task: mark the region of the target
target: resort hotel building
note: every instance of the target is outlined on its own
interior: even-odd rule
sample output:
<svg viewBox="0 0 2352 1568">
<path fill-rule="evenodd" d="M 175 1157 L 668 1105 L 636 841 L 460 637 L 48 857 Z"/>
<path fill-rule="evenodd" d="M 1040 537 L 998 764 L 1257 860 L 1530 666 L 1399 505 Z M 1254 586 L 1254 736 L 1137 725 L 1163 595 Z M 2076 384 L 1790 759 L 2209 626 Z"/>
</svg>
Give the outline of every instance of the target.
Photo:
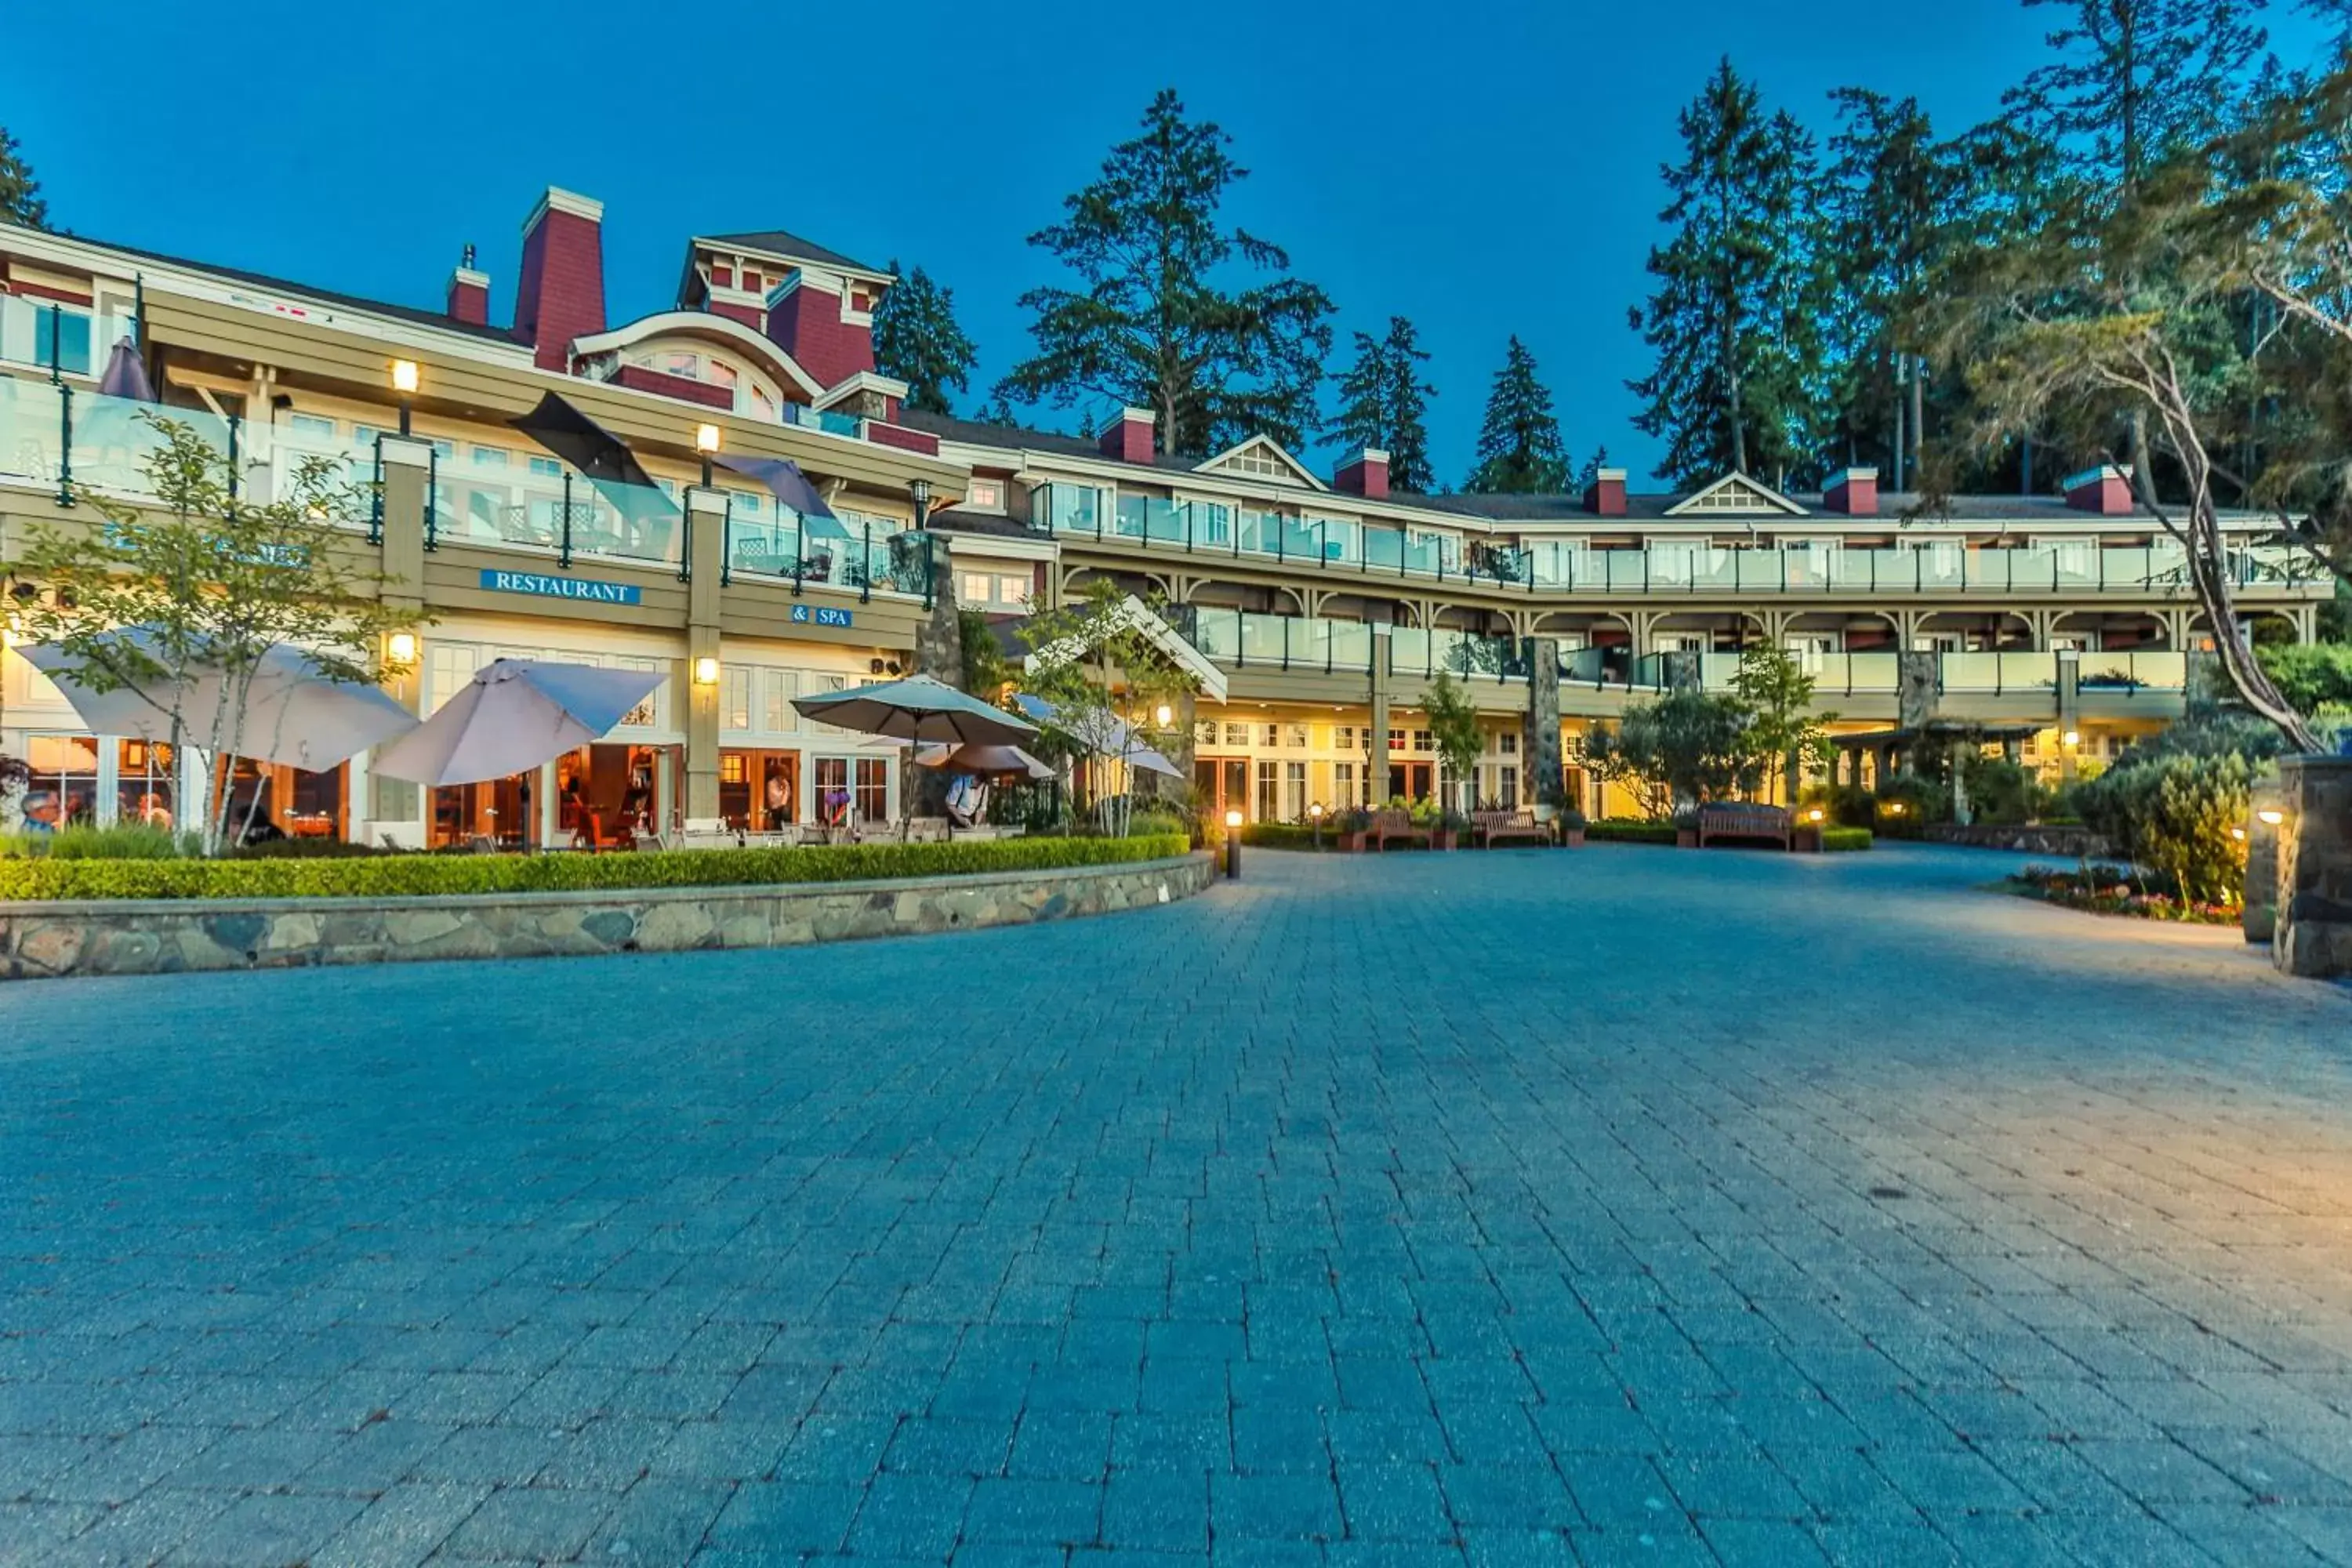
<svg viewBox="0 0 2352 1568">
<path fill-rule="evenodd" d="M 915 670 L 954 675 L 961 608 L 1005 625 L 1104 583 L 1160 608 L 1168 644 L 1201 679 L 1179 726 L 1205 805 L 1262 820 L 1435 791 L 1440 768 L 1422 705 L 1433 678 L 1452 671 L 1488 720 L 1475 795 L 1507 805 L 1559 797 L 1600 816 L 1626 807 L 1579 765 L 1588 733 L 1673 687 L 1724 688 L 1744 647 L 1765 641 L 1800 656 L 1860 783 L 1921 740 L 2005 746 L 2030 764 L 2065 773 L 2181 714 L 2206 636 L 2178 548 L 2111 467 L 2069 476 L 2060 494 L 1953 498 L 1930 512 L 1853 468 L 1819 494 L 1785 494 L 1737 473 L 1690 494 L 1641 494 L 1612 469 L 1581 496 L 1424 496 L 1391 490 L 1382 452 L 1355 451 L 1327 474 L 1263 437 L 1203 458 L 1160 454 L 1149 412 L 1110 410 L 1089 439 L 920 415 L 874 363 L 872 320 L 891 276 L 782 229 L 688 237 L 674 300 L 621 321 L 606 308 L 600 203 L 550 188 L 522 222 L 511 321 L 489 321 L 489 280 L 468 247 L 436 310 L 355 298 L 316 285 L 24 228 L 0 227 L 0 560 L 16 558 L 27 525 L 97 523 L 83 489 L 152 500 L 144 462 L 160 437 L 108 368 L 127 339 L 156 402 L 228 456 L 241 496 L 279 495 L 306 459 L 327 458 L 367 500 L 346 518 L 349 552 L 423 621 L 384 648 L 391 691 L 428 713 L 497 657 L 545 657 L 659 672 L 663 684 L 605 740 L 527 777 L 436 790 L 371 774 L 364 757 L 323 773 L 244 765 L 231 784 L 285 832 L 409 845 L 566 842 L 583 822 L 897 816 L 900 750 L 802 720 L 793 699 Z M 134 738 L 92 734 L 19 651 L 13 622 L 0 663 L 0 750 L 32 763 L 34 798 L 58 820 L 166 816 L 189 787 L 189 762 Z M 2307 640 L 2334 584 L 2251 512 L 2226 519 L 2239 606 Z M 589 474 L 559 427 L 621 443 L 647 483 Z M 0 611 L 47 590 L 14 580 Z"/>
</svg>

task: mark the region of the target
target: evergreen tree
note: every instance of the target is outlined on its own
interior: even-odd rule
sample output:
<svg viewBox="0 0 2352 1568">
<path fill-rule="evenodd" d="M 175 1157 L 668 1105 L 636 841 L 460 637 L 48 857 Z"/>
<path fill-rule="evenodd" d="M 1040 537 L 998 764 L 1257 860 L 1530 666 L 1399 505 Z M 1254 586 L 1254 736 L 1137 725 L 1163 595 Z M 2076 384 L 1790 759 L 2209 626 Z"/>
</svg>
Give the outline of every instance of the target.
<svg viewBox="0 0 2352 1568">
<path fill-rule="evenodd" d="M 1575 478 L 1573 489 L 1579 494 L 1591 490 L 1597 486 L 1601 470 L 1611 465 L 1606 446 L 1597 447 L 1579 469 Z"/>
<path fill-rule="evenodd" d="M 2071 175 L 2113 195 L 2129 195 L 2158 163 L 2218 133 L 2266 43 L 2266 34 L 2250 19 L 2264 0 L 2022 0 L 2027 6 L 2059 6 L 2066 17 L 2044 39 L 2058 58 L 2036 68 L 2002 100 L 2019 128 L 2062 150 Z"/>
<path fill-rule="evenodd" d="M 1229 187 L 1248 174 L 1226 152 L 1230 138 L 1214 123 L 1190 120 L 1173 89 L 1163 89 L 1146 110 L 1140 134 L 1113 148 L 1095 183 L 1065 199 L 1066 221 L 1031 235 L 1029 243 L 1053 253 L 1076 274 L 1079 288 L 1041 287 L 1023 295 L 1037 352 L 1007 374 L 997 389 L 1005 395 L 1066 408 L 1086 397 L 1150 408 L 1158 415 L 1157 438 L 1163 451 L 1203 453 L 1260 432 L 1297 449 L 1317 419 L 1316 393 L 1331 344 L 1331 301 L 1320 288 L 1288 275 L 1288 257 L 1280 247 L 1220 222 L 1219 210 Z M 1265 279 L 1244 284 L 1228 279 L 1236 265 Z"/>
<path fill-rule="evenodd" d="M 1505 365 L 1496 374 L 1483 418 L 1476 451 L 1477 463 L 1464 486 L 1466 491 L 1486 493 L 1555 493 L 1565 488 L 1567 458 L 1550 395 L 1538 378 L 1536 360 L 1514 334 L 1508 342 Z"/>
<path fill-rule="evenodd" d="M 954 319 L 952 291 L 937 284 L 920 266 L 904 274 L 894 257 L 888 268 L 899 280 L 885 293 L 873 316 L 875 360 L 880 374 L 908 384 L 905 407 L 940 415 L 952 413 L 947 389 L 967 391 L 977 349 Z"/>
<path fill-rule="evenodd" d="M 1728 469 L 1758 473 L 1785 485 L 1790 468 L 1812 468 L 1821 384 L 1817 318 L 1822 303 L 1814 220 L 1816 174 L 1811 139 L 1786 111 L 1765 116 L 1758 94 L 1726 59 L 1678 121 L 1686 153 L 1682 163 L 1661 171 L 1674 198 L 1660 217 L 1676 231 L 1667 246 L 1653 247 L 1647 267 L 1659 282 L 1646 306 L 1631 311 L 1631 322 L 1658 356 L 1651 374 L 1628 385 L 1647 405 L 1634 423 L 1667 444 L 1658 475 L 1682 486 L 1703 484 Z"/>
<path fill-rule="evenodd" d="M 1841 123 L 1829 146 L 1834 159 L 1823 189 L 1824 257 L 1831 289 L 1824 343 L 1833 422 L 1824 458 L 1832 466 L 1868 460 L 1881 465 L 1892 489 L 1903 489 L 1914 471 L 1926 425 L 1925 363 L 1898 331 L 1910 303 L 1917 298 L 1967 186 L 1959 152 L 1936 139 L 1929 118 L 1914 99 L 1893 100 L 1869 89 L 1843 88 L 1831 94 Z"/>
<path fill-rule="evenodd" d="M 39 186 L 15 137 L 0 127 L 0 223 L 46 230 L 48 226 L 46 202 L 38 195 Z"/>
<path fill-rule="evenodd" d="M 978 411 L 975 416 L 978 423 L 1004 427 L 1016 427 L 1019 423 L 1009 403 L 999 392 Z"/>
<path fill-rule="evenodd" d="M 1354 334 L 1355 363 L 1338 380 L 1341 406 L 1329 429 L 1343 443 L 1388 451 L 1390 483 L 1399 490 L 1425 494 L 1435 481 L 1425 420 L 1427 400 L 1436 395 L 1435 387 L 1423 380 L 1420 367 L 1431 356 L 1418 346 L 1414 327 L 1405 317 L 1391 316 L 1386 338 L 1378 340 L 1360 331 Z"/>
</svg>

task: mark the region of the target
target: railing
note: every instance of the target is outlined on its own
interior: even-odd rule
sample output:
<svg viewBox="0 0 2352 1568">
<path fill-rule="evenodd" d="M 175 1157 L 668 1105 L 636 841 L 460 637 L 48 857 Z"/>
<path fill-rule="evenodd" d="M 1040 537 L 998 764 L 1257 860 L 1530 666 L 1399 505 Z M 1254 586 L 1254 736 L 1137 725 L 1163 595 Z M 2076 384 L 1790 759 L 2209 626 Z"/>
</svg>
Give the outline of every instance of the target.
<svg viewBox="0 0 2352 1568">
<path fill-rule="evenodd" d="M 1214 608 L 1193 608 L 1185 635 L 1213 661 L 1241 668 L 1265 668 L 1307 672 L 1370 672 L 1384 644 L 1389 673 L 1430 676 L 1444 671 L 1463 679 L 1526 679 L 1530 670 L 1527 653 L 1516 638 L 1477 635 L 1447 628 L 1392 627 L 1384 638 L 1369 623 L 1322 618 L 1286 616 Z"/>
<path fill-rule="evenodd" d="M 861 436 L 861 421 L 856 416 L 829 410 L 818 410 L 801 405 L 786 403 L 782 407 L 782 422 L 827 433 L 856 438 Z"/>
<path fill-rule="evenodd" d="M 854 528 L 832 518 L 807 519 L 778 505 L 773 521 L 730 515 L 726 552 L 730 574 L 793 581 L 796 591 L 811 584 L 856 587 L 866 594 L 877 590 L 928 595 L 932 588 L 929 534 L 908 530 L 882 533 L 863 523 Z"/>
<path fill-rule="evenodd" d="M 685 520 L 681 505 L 658 487 L 590 479 L 548 458 L 532 458 L 523 465 L 479 463 L 436 453 L 428 489 L 426 547 L 431 550 L 458 544 L 551 554 L 565 566 L 580 555 L 679 567 L 684 560 Z"/>
<path fill-rule="evenodd" d="M 115 344 L 124 336 L 135 336 L 138 323 L 130 314 L 110 313 L 94 317 L 88 310 L 16 295 L 0 295 L 0 361 L 59 374 L 95 377 L 102 374 Z"/>
<path fill-rule="evenodd" d="M 2130 548 L 2074 545 L 1994 548 L 1944 542 L 1860 549 L 1832 543 L 1745 549 L 1688 543 L 1607 550 L 1557 541 L 1466 540 L 1463 535 L 1247 510 L 1152 497 L 1121 495 L 1107 509 L 1094 488 L 1051 484 L 1040 488 L 1034 513 L 1043 532 L 1175 552 L 1301 564 L 1333 574 L 1491 584 L 1531 594 L 1616 595 L 1991 595 L 2108 593 L 2189 597 L 2184 552 L 2173 542 Z M 2231 550 L 2232 576 L 2241 586 L 2324 584 L 2326 573 L 2302 552 L 2279 544 L 2248 544 Z"/>
</svg>

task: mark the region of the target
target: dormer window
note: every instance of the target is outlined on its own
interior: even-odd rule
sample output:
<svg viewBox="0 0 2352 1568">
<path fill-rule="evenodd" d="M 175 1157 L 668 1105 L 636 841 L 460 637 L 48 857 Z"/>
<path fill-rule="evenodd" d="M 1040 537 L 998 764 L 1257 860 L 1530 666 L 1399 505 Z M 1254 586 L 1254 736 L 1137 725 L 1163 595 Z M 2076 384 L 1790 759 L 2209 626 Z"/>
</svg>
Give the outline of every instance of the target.
<svg viewBox="0 0 2352 1568">
<path fill-rule="evenodd" d="M 743 273 L 741 288 L 744 291 L 756 293 L 761 291 L 763 280 L 761 273 L 747 268 Z"/>
<path fill-rule="evenodd" d="M 1000 481 L 975 479 L 970 484 L 965 504 L 969 508 L 991 510 L 1002 510 L 1003 499 L 1003 488 Z"/>
</svg>

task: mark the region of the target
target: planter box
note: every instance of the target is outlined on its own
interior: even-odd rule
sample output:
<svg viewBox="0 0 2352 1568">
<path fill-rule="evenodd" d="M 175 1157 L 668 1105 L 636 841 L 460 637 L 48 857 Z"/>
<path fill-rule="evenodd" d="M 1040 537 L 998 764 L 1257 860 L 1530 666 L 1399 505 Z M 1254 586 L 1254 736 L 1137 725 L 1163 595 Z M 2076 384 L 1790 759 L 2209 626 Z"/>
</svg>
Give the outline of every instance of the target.
<svg viewBox="0 0 2352 1568">
<path fill-rule="evenodd" d="M 1432 829 L 1431 841 L 1433 848 L 1440 850 L 1453 850 L 1457 847 L 1459 830 L 1440 827 Z"/>
<path fill-rule="evenodd" d="M 1822 853 L 1822 834 L 1819 826 L 1807 825 L 1795 827 L 1791 830 L 1791 852 L 1805 853 Z"/>
<path fill-rule="evenodd" d="M 1678 826 L 1675 831 L 1675 846 L 1680 848 L 1698 848 L 1698 838 L 1696 827 L 1682 827 Z"/>
<path fill-rule="evenodd" d="M 1346 853 L 1363 853 L 1366 847 L 1366 835 L 1361 832 L 1343 832 L 1339 837 L 1339 848 Z"/>
<path fill-rule="evenodd" d="M 1570 828 L 1563 830 L 1563 844 L 1566 848 L 1581 848 L 1585 843 L 1585 830 L 1581 828 Z"/>
</svg>

